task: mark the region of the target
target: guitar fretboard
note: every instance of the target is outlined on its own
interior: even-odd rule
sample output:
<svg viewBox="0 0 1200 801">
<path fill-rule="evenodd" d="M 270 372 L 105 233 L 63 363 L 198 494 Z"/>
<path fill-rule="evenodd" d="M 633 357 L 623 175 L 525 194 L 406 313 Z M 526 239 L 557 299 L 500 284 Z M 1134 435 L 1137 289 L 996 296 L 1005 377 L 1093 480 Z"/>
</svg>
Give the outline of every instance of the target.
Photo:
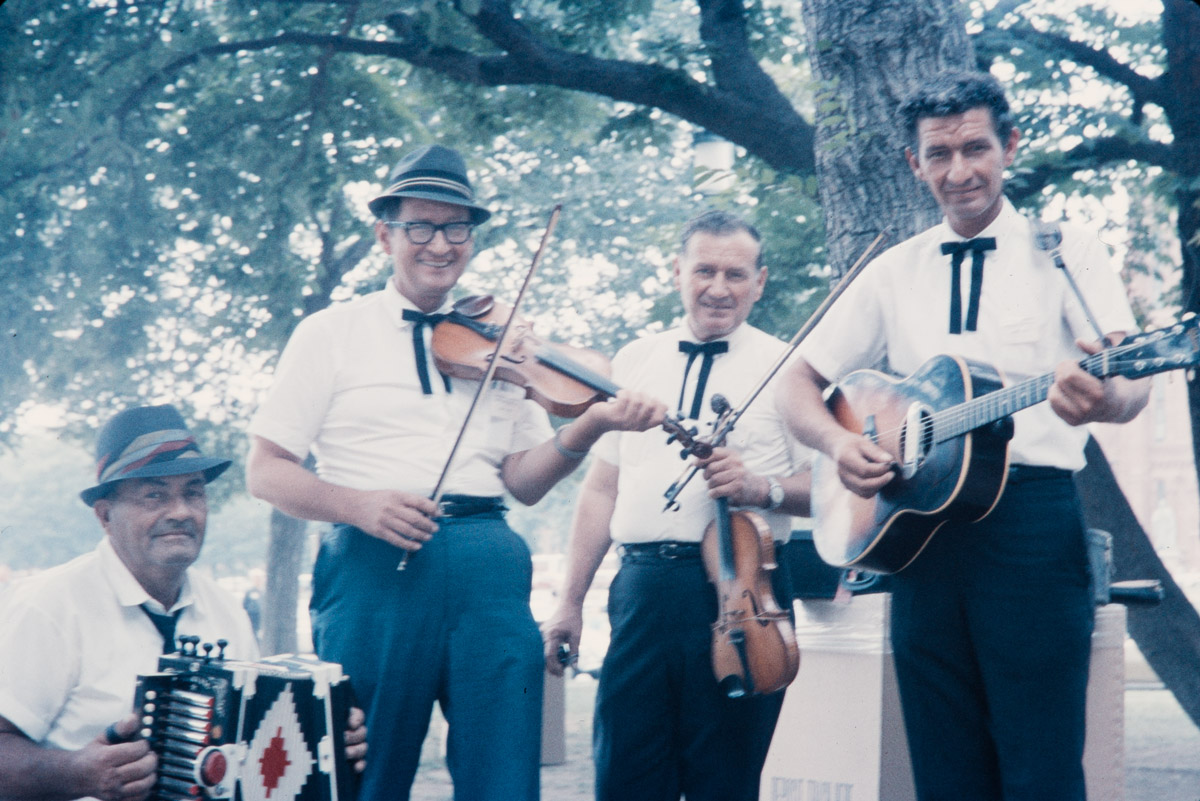
<svg viewBox="0 0 1200 801">
<path fill-rule="evenodd" d="M 933 414 L 933 442 L 943 442 L 1006 417 L 1045 400 L 1054 381 L 1054 373 L 1046 373 L 1011 386 L 1003 388 Z M 1082 369 L 1092 375 L 1102 379 L 1115 373 L 1110 367 L 1110 356 L 1136 348 L 1133 344 L 1124 347 L 1119 346 L 1085 358 L 1079 364 Z M 1164 362 L 1161 366 L 1148 372 L 1155 372 L 1172 368 Z"/>
</svg>

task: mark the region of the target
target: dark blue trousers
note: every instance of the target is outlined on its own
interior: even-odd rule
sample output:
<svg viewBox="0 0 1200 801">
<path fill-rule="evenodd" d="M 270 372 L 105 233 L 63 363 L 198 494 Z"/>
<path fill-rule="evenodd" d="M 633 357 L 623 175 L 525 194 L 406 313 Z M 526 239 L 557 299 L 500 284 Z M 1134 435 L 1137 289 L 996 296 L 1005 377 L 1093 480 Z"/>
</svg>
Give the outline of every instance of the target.
<svg viewBox="0 0 1200 801">
<path fill-rule="evenodd" d="M 624 561 L 610 588 L 608 609 L 613 633 L 601 671 L 594 721 L 594 747 L 597 801 L 676 801 L 684 794 L 689 801 L 751 801 L 757 799 L 761 772 L 784 698 L 783 690 L 772 695 L 729 699 L 718 688 L 711 662 L 711 627 L 717 616 L 716 594 L 699 558 L 672 560 L 633 558 Z"/>
<path fill-rule="evenodd" d="M 532 569 L 529 550 L 523 540 L 506 525 L 501 512 L 458 519 L 441 519 L 435 537 L 409 558 L 405 571 L 396 571 L 402 552 L 352 527 L 337 526 L 323 538 L 313 576 L 312 617 L 316 653 L 323 659 L 341 663 L 367 716 L 369 751 L 359 801 L 405 801 L 409 796 L 434 702 L 439 703 L 448 723 L 447 761 L 458 801 L 536 801 L 539 795 L 543 677 L 542 640 L 529 606 Z"/>
<path fill-rule="evenodd" d="M 914 563 L 893 577 L 892 636 L 902 704 L 919 801 L 1085 801 L 1082 761 L 1085 732 L 1086 693 L 1094 609 L 1090 593 L 1085 530 L 1071 477 L 1061 470 L 1050 477 L 1011 480 L 997 508 L 980 523 L 944 526 Z"/>
</svg>

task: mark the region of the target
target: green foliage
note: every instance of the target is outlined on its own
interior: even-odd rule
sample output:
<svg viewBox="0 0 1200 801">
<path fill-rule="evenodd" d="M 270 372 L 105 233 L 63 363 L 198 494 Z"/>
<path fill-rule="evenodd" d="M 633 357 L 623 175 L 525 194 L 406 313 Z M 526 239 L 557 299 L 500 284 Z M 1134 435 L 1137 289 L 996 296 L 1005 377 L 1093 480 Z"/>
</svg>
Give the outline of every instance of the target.
<svg viewBox="0 0 1200 801">
<path fill-rule="evenodd" d="M 341 3 L 216 5 L 185 2 L 165 8 L 111 1 L 82 10 L 44 0 L 22 0 L 0 8 L 0 34 L 8 58 L 4 67 L 5 138 L 0 236 L 11 341 L 0 377 L 0 434 L 12 434 L 17 409 L 32 401 L 65 404 L 68 416 L 90 426 L 127 403 L 166 400 L 180 403 L 191 420 L 228 424 L 245 420 L 263 383 L 262 372 L 299 317 L 340 297 L 379 284 L 379 255 L 349 259 L 371 236 L 363 201 L 380 185 L 402 150 L 416 143 L 438 140 L 463 149 L 476 172 L 477 192 L 500 213 L 481 234 L 477 289 L 504 294 L 552 203 L 563 202 L 568 211 L 529 309 L 548 318 L 563 307 L 561 285 L 570 276 L 572 307 L 587 308 L 586 290 L 603 290 L 591 310 L 568 327 L 570 337 L 605 347 L 643 321 L 652 295 L 670 291 L 659 274 L 675 228 L 691 211 L 688 128 L 667 115 L 551 88 L 471 86 L 382 57 L 350 56 L 310 47 L 279 47 L 203 55 L 204 49 L 229 40 L 256 40 L 284 30 L 379 32 L 383 9 L 405 13 L 431 42 L 480 43 L 463 16 L 444 3 L 362 4 L 354 18 Z M 539 20 L 559 18 L 599 43 L 614 40 L 602 27 L 633 35 L 651 57 L 673 51 L 673 9 L 668 3 L 538 4 Z M 576 272 L 600 259 L 604 280 L 579 281 Z M 692 62 L 695 54 L 674 51 L 675 63 Z"/>
<path fill-rule="evenodd" d="M 1067 15 L 1052 3 L 1032 2 L 1021 5 L 1020 14 L 1000 19 L 983 12 L 978 19 L 985 27 L 974 39 L 979 60 L 1005 81 L 1023 139 L 1014 168 L 1016 188 L 1022 187 L 1023 178 L 1062 164 L 1066 153 L 1100 137 L 1119 136 L 1131 141 L 1160 139 L 1164 132 L 1162 109 L 1138 107 L 1128 87 L 1101 74 L 1084 59 L 1065 50 L 1062 41 L 1078 43 L 1109 56 L 1146 77 L 1157 77 L 1165 67 L 1166 54 L 1161 45 L 1161 27 L 1158 21 L 1132 23 L 1101 5 L 1080 6 Z M 1078 171 L 1054 174 L 1052 192 L 1074 197 L 1104 198 L 1123 188 L 1124 182 L 1116 179 L 1128 165 L 1087 159 L 1073 165 Z M 1051 193 L 1045 191 L 1027 199 L 1028 205 L 1037 209 Z"/>
</svg>

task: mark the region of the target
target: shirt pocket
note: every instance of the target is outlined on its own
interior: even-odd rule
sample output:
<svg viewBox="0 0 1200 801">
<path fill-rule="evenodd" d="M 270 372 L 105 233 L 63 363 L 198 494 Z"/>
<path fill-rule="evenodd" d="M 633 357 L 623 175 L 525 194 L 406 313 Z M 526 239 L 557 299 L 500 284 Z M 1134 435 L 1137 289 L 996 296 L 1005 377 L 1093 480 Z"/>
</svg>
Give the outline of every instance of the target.
<svg viewBox="0 0 1200 801">
<path fill-rule="evenodd" d="M 1036 372 L 1047 344 L 1047 317 L 1036 309 L 1024 308 L 1019 310 L 1014 310 L 1000 318 L 998 327 L 994 353 L 1003 355 L 996 366 L 1009 371 L 1015 370 L 1025 373 Z"/>
<path fill-rule="evenodd" d="M 495 381 L 489 391 L 484 418 L 486 422 L 486 431 L 480 432 L 483 436 L 481 442 L 486 449 L 495 453 L 501 458 L 507 455 L 512 442 L 515 422 L 519 415 L 525 393 L 523 389 L 511 383 Z"/>
</svg>

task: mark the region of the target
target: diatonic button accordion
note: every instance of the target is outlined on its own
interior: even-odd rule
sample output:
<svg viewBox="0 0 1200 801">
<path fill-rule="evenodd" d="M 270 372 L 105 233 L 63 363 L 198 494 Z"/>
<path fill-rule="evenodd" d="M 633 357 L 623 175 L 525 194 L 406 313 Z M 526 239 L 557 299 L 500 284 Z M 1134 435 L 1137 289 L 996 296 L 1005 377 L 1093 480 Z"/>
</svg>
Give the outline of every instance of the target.
<svg viewBox="0 0 1200 801">
<path fill-rule="evenodd" d="M 182 650 L 160 658 L 157 673 L 138 676 L 134 712 L 142 719 L 138 736 L 147 740 L 158 759 L 157 778 L 151 798 L 160 801 L 194 801 L 200 799 L 231 799 L 235 801 L 353 801 L 356 776 L 345 756 L 344 736 L 352 700 L 349 683 L 338 664 L 298 655 L 279 655 L 251 662 L 224 659 L 224 642 L 199 648 L 197 638 L 181 638 Z"/>
</svg>

